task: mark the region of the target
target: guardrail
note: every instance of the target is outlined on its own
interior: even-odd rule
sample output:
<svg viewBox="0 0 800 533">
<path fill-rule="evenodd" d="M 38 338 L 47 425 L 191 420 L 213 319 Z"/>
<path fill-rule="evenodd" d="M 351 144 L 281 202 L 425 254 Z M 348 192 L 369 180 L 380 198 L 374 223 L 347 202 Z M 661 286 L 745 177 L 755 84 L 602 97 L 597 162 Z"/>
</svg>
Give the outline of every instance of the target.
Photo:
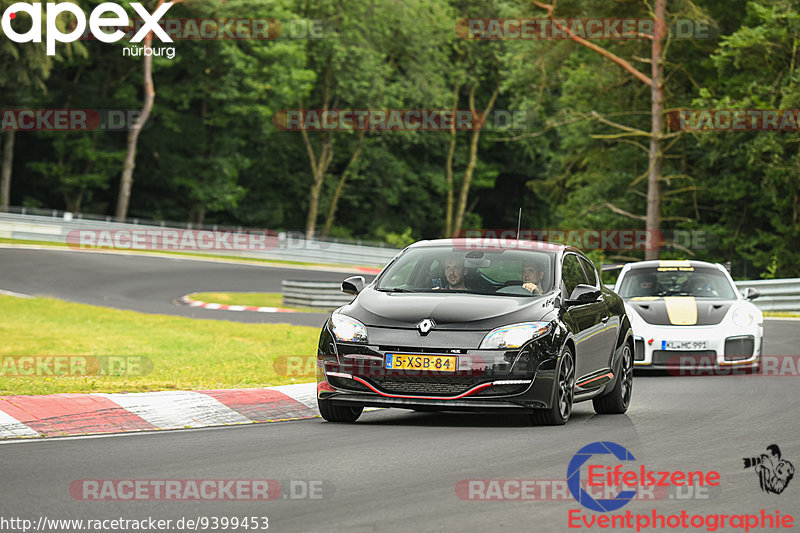
<svg viewBox="0 0 800 533">
<path fill-rule="evenodd" d="M 282 280 L 282 292 L 283 296 L 282 301 L 282 306 L 307 307 L 334 309 L 341 306 L 350 303 L 355 297 L 341 292 L 341 282 L 304 281 Z"/>
<path fill-rule="evenodd" d="M 0 212 L 0 237 L 65 244 L 69 233 L 76 230 L 113 231 L 128 230 L 162 230 L 170 228 L 185 230 L 230 231 L 247 235 L 253 231 L 246 228 L 227 228 L 214 225 L 195 225 L 161 221 L 157 224 L 153 221 L 149 224 L 140 224 L 137 219 L 127 222 L 113 222 L 109 216 L 104 218 L 84 216 L 56 210 L 34 210 L 37 214 L 30 214 L 23 208 L 13 208 L 21 212 Z M 400 250 L 391 247 L 306 239 L 298 232 L 277 232 L 270 242 L 274 245 L 268 250 L 237 251 L 219 250 L 192 250 L 192 253 L 326 264 L 360 265 L 381 267 L 388 263 Z M 749 280 L 735 282 L 741 292 L 751 286 L 762 294 L 752 302 L 763 311 L 800 311 L 800 278 L 773 280 Z M 339 283 L 336 287 L 318 288 L 333 300 L 332 293 L 339 291 Z M 335 307 L 350 300 L 339 298 Z"/>
<path fill-rule="evenodd" d="M 337 282 L 305 281 L 291 281 L 283 280 L 282 285 L 284 306 L 316 307 L 332 309 L 349 303 L 354 297 L 341 292 L 341 283 Z M 751 280 L 734 282 L 742 294 L 747 288 L 752 287 L 759 291 L 760 296 L 752 301 L 761 311 L 800 311 L 800 278 L 774 280 Z M 614 286 L 608 286 L 612 291 Z"/>
<path fill-rule="evenodd" d="M 760 296 L 752 301 L 761 311 L 800 311 L 800 278 L 792 278 L 790 279 L 760 280 L 755 280 L 739 281 L 735 282 L 738 289 L 742 292 L 751 287 L 759 291 Z"/>
<path fill-rule="evenodd" d="M 204 250 L 200 249 L 184 250 L 193 253 L 311 263 L 375 266 L 382 267 L 399 252 L 397 248 L 306 239 L 298 232 L 273 232 L 268 241 L 269 249 L 237 250 Z M 168 229 L 218 232 L 227 231 L 247 237 L 255 230 L 244 228 L 229 228 L 207 225 L 176 224 L 172 225 L 162 221 L 160 225 L 110 221 L 78 217 L 71 214 L 53 210 L 49 216 L 0 212 L 0 238 L 22 239 L 46 243 L 68 243 L 68 235 L 76 230 L 103 231 L 162 231 Z"/>
</svg>

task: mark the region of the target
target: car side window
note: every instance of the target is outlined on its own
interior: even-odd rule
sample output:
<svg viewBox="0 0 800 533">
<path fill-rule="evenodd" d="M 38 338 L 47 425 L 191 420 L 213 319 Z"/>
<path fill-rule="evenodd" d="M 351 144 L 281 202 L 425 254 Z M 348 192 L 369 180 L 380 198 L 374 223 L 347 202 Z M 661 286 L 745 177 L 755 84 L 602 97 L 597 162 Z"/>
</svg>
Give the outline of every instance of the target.
<svg viewBox="0 0 800 533">
<path fill-rule="evenodd" d="M 580 284 L 587 284 L 588 282 L 586 275 L 579 262 L 578 257 L 574 254 L 566 254 L 563 259 L 562 266 L 562 278 L 566 291 L 567 298 L 571 295 L 576 286 Z"/>
<path fill-rule="evenodd" d="M 595 267 L 592 263 L 581 257 L 580 260 L 583 265 L 584 269 L 589 281 L 589 284 L 598 287 L 598 281 Z"/>
</svg>

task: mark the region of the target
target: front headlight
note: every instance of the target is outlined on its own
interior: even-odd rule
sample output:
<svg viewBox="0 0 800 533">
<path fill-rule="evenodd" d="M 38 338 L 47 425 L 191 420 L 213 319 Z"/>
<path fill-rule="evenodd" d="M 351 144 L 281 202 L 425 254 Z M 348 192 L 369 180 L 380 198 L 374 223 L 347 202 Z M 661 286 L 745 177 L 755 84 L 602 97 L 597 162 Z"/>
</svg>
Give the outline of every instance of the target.
<svg viewBox="0 0 800 533">
<path fill-rule="evenodd" d="M 528 322 L 501 327 L 490 331 L 484 338 L 480 345 L 480 349 L 509 349 L 518 348 L 530 340 L 540 337 L 547 333 L 549 322 Z"/>
<path fill-rule="evenodd" d="M 752 312 L 746 309 L 742 308 L 737 308 L 734 312 L 732 317 L 735 324 L 740 327 L 745 328 L 750 326 L 753 322 L 755 317 Z"/>
<path fill-rule="evenodd" d="M 365 326 L 359 321 L 351 317 L 338 313 L 333 313 L 331 317 L 332 330 L 334 335 L 338 341 L 363 343 L 367 343 L 367 331 Z"/>
</svg>

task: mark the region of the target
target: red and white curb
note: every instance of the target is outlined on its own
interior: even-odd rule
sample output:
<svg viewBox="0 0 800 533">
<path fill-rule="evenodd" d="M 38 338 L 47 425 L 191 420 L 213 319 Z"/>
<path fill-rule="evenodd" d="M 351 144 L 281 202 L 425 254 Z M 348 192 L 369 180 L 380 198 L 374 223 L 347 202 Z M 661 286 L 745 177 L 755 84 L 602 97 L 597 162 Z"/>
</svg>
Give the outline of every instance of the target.
<svg viewBox="0 0 800 533">
<path fill-rule="evenodd" d="M 243 305 L 233 305 L 214 303 L 209 303 L 197 300 L 193 300 L 188 294 L 178 299 L 179 303 L 192 307 L 213 310 L 242 311 L 269 313 L 274 313 L 278 312 L 285 313 L 291 313 L 298 312 L 292 309 L 272 307 L 245 306 Z"/>
<path fill-rule="evenodd" d="M 258 423 L 313 418 L 319 415 L 316 402 L 316 383 L 303 384 L 254 389 L 234 389 L 191 391 L 172 391 L 137 393 L 106 393 L 0 396 L 0 439 L 31 437 L 45 437 L 191 428 L 239 424 Z"/>
</svg>

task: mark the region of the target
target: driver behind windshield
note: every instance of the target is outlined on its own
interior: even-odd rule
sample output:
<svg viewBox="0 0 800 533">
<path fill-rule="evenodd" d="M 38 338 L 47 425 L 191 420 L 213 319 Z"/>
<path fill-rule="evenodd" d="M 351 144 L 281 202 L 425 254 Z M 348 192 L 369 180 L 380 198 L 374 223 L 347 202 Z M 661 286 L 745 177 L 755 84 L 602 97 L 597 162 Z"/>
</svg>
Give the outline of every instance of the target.
<svg viewBox="0 0 800 533">
<path fill-rule="evenodd" d="M 445 281 L 446 281 L 444 289 L 449 290 L 466 291 L 466 269 L 463 258 L 457 255 L 452 255 L 447 257 L 444 264 L 445 270 Z"/>
<path fill-rule="evenodd" d="M 713 296 L 713 290 L 707 278 L 696 276 L 691 277 L 686 290 L 690 295 L 703 296 Z"/>
</svg>

